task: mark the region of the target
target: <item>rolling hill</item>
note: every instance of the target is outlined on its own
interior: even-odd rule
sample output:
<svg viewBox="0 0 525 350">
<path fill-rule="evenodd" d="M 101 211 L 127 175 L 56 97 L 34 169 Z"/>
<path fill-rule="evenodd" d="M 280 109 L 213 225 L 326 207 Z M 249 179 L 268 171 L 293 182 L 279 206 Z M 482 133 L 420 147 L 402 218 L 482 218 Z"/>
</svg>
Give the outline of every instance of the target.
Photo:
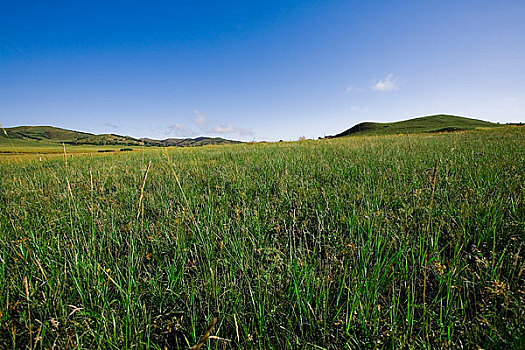
<svg viewBox="0 0 525 350">
<path fill-rule="evenodd" d="M 0 142 L 6 142 L 8 139 L 15 140 L 19 143 L 27 142 L 48 145 L 64 143 L 70 145 L 111 145 L 134 146 L 153 146 L 164 147 L 169 146 L 188 147 L 208 145 L 240 143 L 240 141 L 229 140 L 218 137 L 213 138 L 209 137 L 185 138 L 180 139 L 170 138 L 162 140 L 158 140 L 146 138 L 137 139 L 132 137 L 113 134 L 95 134 L 75 131 L 49 126 L 20 126 L 16 127 L 3 129 L 0 135 Z"/>
<path fill-rule="evenodd" d="M 358 135 L 377 135 L 398 134 L 421 133 L 449 132 L 456 131 L 469 130 L 482 127 L 497 127 L 498 124 L 475 119 L 449 115 L 434 115 L 430 116 L 420 117 L 402 121 L 389 123 L 365 122 L 357 124 L 350 128 L 336 135 L 326 137 L 333 138 Z"/>
</svg>

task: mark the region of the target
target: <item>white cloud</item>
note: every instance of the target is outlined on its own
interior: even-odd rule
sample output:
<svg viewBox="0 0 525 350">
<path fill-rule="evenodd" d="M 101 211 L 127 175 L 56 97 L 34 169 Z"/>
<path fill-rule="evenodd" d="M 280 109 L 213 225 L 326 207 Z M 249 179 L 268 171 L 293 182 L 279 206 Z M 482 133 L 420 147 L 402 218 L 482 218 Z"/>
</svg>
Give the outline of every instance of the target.
<svg viewBox="0 0 525 350">
<path fill-rule="evenodd" d="M 188 128 L 184 125 L 180 124 L 174 124 L 178 125 L 177 130 L 195 135 L 195 134 L 204 134 L 208 133 L 219 134 L 233 134 L 241 136 L 253 136 L 253 132 L 248 129 L 235 126 L 231 123 L 226 124 L 222 123 L 217 123 L 214 127 L 205 114 L 204 114 L 197 109 L 193 110 L 195 118 L 194 122 L 196 126 L 196 133 L 192 129 Z"/>
<path fill-rule="evenodd" d="M 378 80 L 372 87 L 373 90 L 380 91 L 390 91 L 398 89 L 398 87 L 396 83 L 397 81 L 396 77 L 395 77 L 392 73 L 387 75 L 384 79 Z"/>
<path fill-rule="evenodd" d="M 368 107 L 364 106 L 350 106 L 350 110 L 354 112 L 361 113 L 367 113 L 369 111 Z"/>
<path fill-rule="evenodd" d="M 345 88 L 344 93 L 356 92 L 360 92 L 364 90 L 363 89 L 359 87 L 351 85 L 349 85 Z"/>
<path fill-rule="evenodd" d="M 175 124 L 169 125 L 166 130 L 165 133 L 167 135 L 171 134 L 172 135 L 182 137 L 187 137 L 192 136 L 195 134 L 192 129 L 188 127 L 184 124 L 177 123 Z"/>
<path fill-rule="evenodd" d="M 228 125 L 220 124 L 216 125 L 215 127 L 211 129 L 211 132 L 219 134 L 237 134 L 241 136 L 251 136 L 254 134 L 251 130 L 243 128 L 233 126 L 230 122 Z"/>
<path fill-rule="evenodd" d="M 513 97 L 509 97 L 505 98 L 505 101 L 508 102 L 516 102 L 517 100 L 517 98 Z"/>
<path fill-rule="evenodd" d="M 200 126 L 201 126 L 207 123 L 208 121 L 208 120 L 205 115 L 200 112 L 200 111 L 196 109 L 194 110 L 195 118 L 195 123 Z"/>
</svg>

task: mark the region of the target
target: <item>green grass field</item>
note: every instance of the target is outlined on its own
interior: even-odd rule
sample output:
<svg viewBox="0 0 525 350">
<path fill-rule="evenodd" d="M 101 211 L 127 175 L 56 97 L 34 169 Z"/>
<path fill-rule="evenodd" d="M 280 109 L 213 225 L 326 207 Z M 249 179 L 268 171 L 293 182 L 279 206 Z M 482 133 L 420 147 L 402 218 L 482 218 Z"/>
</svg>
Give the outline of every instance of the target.
<svg viewBox="0 0 525 350">
<path fill-rule="evenodd" d="M 505 127 L 455 133 L 343 138 L 313 141 L 147 150 L 39 160 L 11 156 L 0 164 L 0 348 L 161 349 L 187 349 L 197 342 L 214 316 L 218 321 L 204 348 L 280 349 L 523 348 L 525 343 L 525 127 Z"/>
<path fill-rule="evenodd" d="M 0 142 L 0 163 L 22 162 L 35 160 L 40 161 L 63 158 L 64 154 L 64 146 L 58 143 L 36 142 L 12 139 L 6 141 L 5 139 Z M 138 146 L 108 145 L 80 145 L 66 146 L 66 153 L 67 157 L 90 156 L 108 152 L 117 153 L 124 148 L 131 149 L 134 151 L 143 151 L 144 147 Z M 158 150 L 158 147 L 148 147 L 145 151 Z"/>
</svg>

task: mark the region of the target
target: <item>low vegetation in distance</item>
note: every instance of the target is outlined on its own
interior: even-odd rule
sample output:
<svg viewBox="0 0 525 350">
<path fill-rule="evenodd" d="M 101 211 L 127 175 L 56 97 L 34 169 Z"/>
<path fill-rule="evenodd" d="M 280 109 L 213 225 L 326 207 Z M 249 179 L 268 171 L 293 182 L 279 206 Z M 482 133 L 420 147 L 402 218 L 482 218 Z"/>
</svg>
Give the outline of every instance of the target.
<svg viewBox="0 0 525 350">
<path fill-rule="evenodd" d="M 73 152 L 77 150 L 86 150 L 85 146 L 128 146 L 167 147 L 171 146 L 184 147 L 241 143 L 242 142 L 217 137 L 171 138 L 160 140 L 148 138 L 135 138 L 113 134 L 102 134 L 98 135 L 48 126 L 20 126 L 11 128 L 5 128 L 0 135 L 0 153 L 13 153 L 13 147 L 21 148 L 24 153 L 31 149 L 45 153 L 52 153 L 49 148 L 55 148 L 55 152 L 60 152 L 62 143 L 72 146 L 84 146 L 72 148 Z M 333 138 L 345 136 L 403 134 L 434 132 L 446 132 L 470 130 L 477 128 L 495 127 L 500 125 L 489 122 L 463 117 L 447 115 L 435 115 L 422 117 L 391 123 L 382 123 L 368 122 L 360 123 L 336 135 L 326 137 Z M 100 152 L 119 151 L 119 147 L 95 150 Z M 93 150 L 87 147 L 87 151 Z"/>
<path fill-rule="evenodd" d="M 144 148 L 133 152 L 96 153 L 85 157 L 57 157 L 34 162 L 15 155 L 0 165 L 0 348 L 114 348 L 187 349 L 198 342 L 212 321 L 213 330 L 204 347 L 212 349 L 287 349 L 522 348 L 525 340 L 525 128 L 516 126 L 482 127 L 461 132 L 425 133 L 346 137 L 312 141 L 224 145 L 194 148 Z"/>
</svg>

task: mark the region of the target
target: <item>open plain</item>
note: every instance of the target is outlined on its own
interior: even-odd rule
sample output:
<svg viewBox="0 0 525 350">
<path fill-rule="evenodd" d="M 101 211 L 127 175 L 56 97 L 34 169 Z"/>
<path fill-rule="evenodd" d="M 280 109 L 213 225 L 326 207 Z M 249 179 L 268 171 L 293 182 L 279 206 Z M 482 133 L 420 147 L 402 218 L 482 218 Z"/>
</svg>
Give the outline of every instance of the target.
<svg viewBox="0 0 525 350">
<path fill-rule="evenodd" d="M 177 148 L 144 148 L 105 154 L 84 152 L 82 156 L 58 155 L 46 159 L 24 155 L 22 148 L 1 158 L 0 172 L 0 348 L 175 348 L 186 349 L 197 343 L 213 317 L 218 318 L 212 335 L 205 344 L 211 349 L 246 348 L 270 349 L 417 348 L 520 348 L 525 340 L 525 202 L 525 127 L 509 126 L 450 133 L 347 137 L 327 140 Z"/>
</svg>

